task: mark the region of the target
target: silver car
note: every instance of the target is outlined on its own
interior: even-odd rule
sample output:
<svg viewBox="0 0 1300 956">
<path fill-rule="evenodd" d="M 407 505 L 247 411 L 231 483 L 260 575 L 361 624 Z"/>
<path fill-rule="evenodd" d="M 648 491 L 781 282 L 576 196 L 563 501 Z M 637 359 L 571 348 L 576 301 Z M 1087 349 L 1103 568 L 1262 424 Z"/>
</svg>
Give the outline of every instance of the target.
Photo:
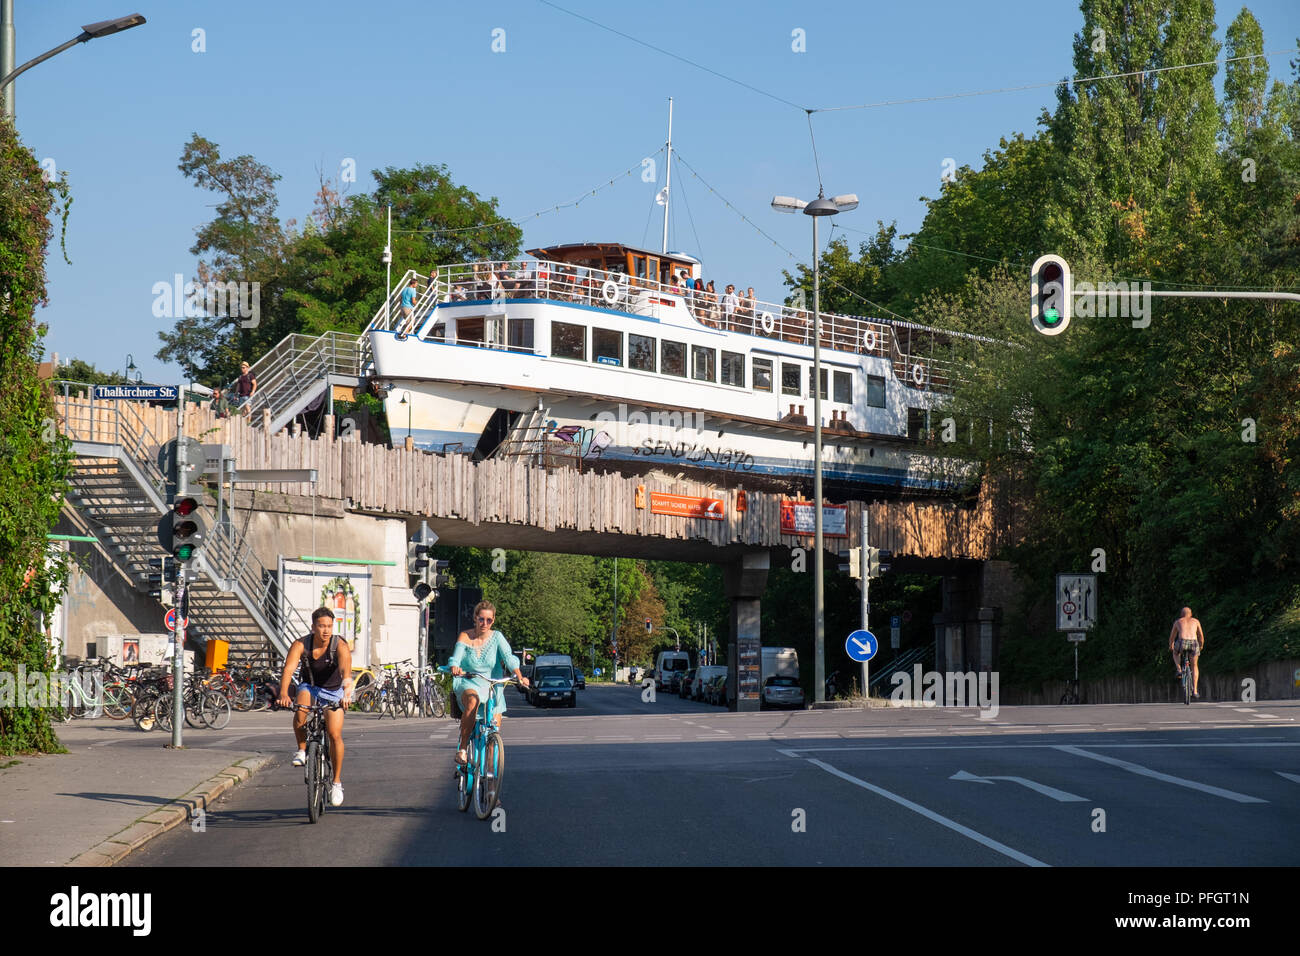
<svg viewBox="0 0 1300 956">
<path fill-rule="evenodd" d="M 797 678 L 786 676 L 774 675 L 767 678 L 763 688 L 762 703 L 764 707 L 778 707 L 785 708 L 789 707 L 802 708 L 804 704 L 804 694 L 801 686 Z"/>
</svg>

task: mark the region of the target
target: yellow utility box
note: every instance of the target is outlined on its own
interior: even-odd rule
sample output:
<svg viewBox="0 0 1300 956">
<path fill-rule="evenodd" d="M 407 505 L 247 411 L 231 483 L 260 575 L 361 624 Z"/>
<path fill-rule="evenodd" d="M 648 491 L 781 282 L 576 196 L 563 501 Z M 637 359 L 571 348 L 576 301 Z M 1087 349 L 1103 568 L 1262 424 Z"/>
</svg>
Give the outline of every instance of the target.
<svg viewBox="0 0 1300 956">
<path fill-rule="evenodd" d="M 229 642 L 217 638 L 207 641 L 205 665 L 210 671 L 223 670 L 226 666 L 229 649 Z"/>
</svg>

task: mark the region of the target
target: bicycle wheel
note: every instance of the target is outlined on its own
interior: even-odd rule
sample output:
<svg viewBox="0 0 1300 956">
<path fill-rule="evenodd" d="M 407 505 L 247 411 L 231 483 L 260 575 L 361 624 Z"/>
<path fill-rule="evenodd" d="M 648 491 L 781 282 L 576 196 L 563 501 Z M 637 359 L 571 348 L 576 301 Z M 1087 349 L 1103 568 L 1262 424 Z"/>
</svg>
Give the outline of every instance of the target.
<svg viewBox="0 0 1300 956">
<path fill-rule="evenodd" d="M 112 682 L 105 685 L 103 689 L 103 708 L 104 714 L 112 719 L 121 720 L 127 717 L 133 701 L 126 685 L 120 682 Z"/>
<path fill-rule="evenodd" d="M 1191 663 L 1184 654 L 1183 661 L 1183 683 L 1184 699 L 1185 705 L 1190 705 L 1192 692 L 1193 679 Z"/>
<path fill-rule="evenodd" d="M 173 699 L 172 694 L 168 693 L 159 696 L 155 699 L 153 713 L 155 726 L 167 733 L 171 733 L 173 721 Z"/>
<path fill-rule="evenodd" d="M 234 709 L 241 712 L 247 712 L 252 710 L 255 702 L 256 692 L 255 684 L 250 681 L 236 682 L 235 688 L 231 696 L 231 704 Z"/>
<path fill-rule="evenodd" d="M 474 776 L 473 771 L 473 753 L 474 743 L 471 739 L 470 746 L 470 755 L 471 759 L 466 765 L 458 765 L 456 772 L 458 809 L 462 812 L 466 811 L 470 805 L 473 789 Z"/>
<path fill-rule="evenodd" d="M 318 821 L 323 804 L 322 757 L 320 753 L 320 744 L 316 741 L 309 741 L 306 756 L 307 775 L 308 811 L 309 821 L 314 824 Z"/>
<path fill-rule="evenodd" d="M 320 796 L 320 814 L 324 814 L 330 805 L 329 796 L 333 780 L 333 769 L 329 743 L 325 742 L 321 747 L 322 758 Z"/>
<path fill-rule="evenodd" d="M 443 718 L 446 714 L 446 705 L 441 693 L 437 690 L 436 685 L 432 688 L 431 697 L 431 715 L 436 719 Z"/>
<path fill-rule="evenodd" d="M 154 713 L 157 698 L 156 694 L 145 693 L 134 696 L 130 716 L 138 729 L 144 732 L 148 732 L 154 729 L 156 723 Z"/>
<path fill-rule="evenodd" d="M 504 770 L 504 744 L 499 734 L 494 731 L 489 733 L 482 751 L 480 773 L 475 783 L 475 815 L 481 820 L 487 819 L 495 808 L 499 799 Z"/>
<path fill-rule="evenodd" d="M 232 708 L 229 700 L 224 694 L 213 691 L 204 696 L 200 713 L 202 719 L 206 725 L 213 729 L 220 730 L 225 728 L 230 721 Z"/>
</svg>

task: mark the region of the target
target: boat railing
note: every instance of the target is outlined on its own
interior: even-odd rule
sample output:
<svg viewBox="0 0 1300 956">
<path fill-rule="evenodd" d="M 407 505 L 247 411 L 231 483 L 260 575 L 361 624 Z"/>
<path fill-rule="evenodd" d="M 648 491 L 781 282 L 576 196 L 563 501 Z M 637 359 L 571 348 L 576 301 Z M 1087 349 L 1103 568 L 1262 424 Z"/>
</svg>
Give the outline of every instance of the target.
<svg viewBox="0 0 1300 956">
<path fill-rule="evenodd" d="M 433 332 L 438 304 L 498 303 L 503 314 L 507 300 L 538 299 L 614 309 L 636 315 L 649 315 L 656 305 L 682 305 L 694 319 L 706 327 L 755 335 L 763 338 L 811 346 L 814 320 L 812 310 L 799 302 L 781 304 L 702 290 L 613 271 L 543 260 L 526 259 L 462 263 L 440 266 L 433 283 L 426 283 L 419 293 L 411 323 L 404 328 L 426 338 Z M 964 335 L 903 322 L 824 312 L 820 313 L 821 348 L 842 353 L 874 356 L 888 360 L 896 377 L 917 389 L 949 390 L 960 378 L 951 343 Z M 508 344 L 503 335 L 441 339 L 447 342 L 531 353 L 534 348 Z M 400 316 L 396 291 L 386 313 Z M 379 324 L 379 315 L 371 327 L 391 327 Z"/>
</svg>

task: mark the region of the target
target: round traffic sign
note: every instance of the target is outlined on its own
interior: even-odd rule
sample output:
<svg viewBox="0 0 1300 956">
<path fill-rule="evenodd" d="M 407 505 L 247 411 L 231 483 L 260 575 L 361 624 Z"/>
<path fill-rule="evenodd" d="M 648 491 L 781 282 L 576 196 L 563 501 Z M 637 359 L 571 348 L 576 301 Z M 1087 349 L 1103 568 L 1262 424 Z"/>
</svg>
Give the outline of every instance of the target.
<svg viewBox="0 0 1300 956">
<path fill-rule="evenodd" d="M 167 611 L 165 618 L 165 625 L 168 631 L 176 631 L 177 613 L 175 607 Z M 184 622 L 184 626 L 187 630 L 189 626 L 188 617 Z"/>
<path fill-rule="evenodd" d="M 864 630 L 856 630 L 850 634 L 846 640 L 845 647 L 846 652 L 851 659 L 858 662 L 867 662 L 876 654 L 878 647 L 878 642 L 876 638 L 871 632 Z"/>
<path fill-rule="evenodd" d="M 1074 602 L 1068 601 L 1063 603 L 1062 608 L 1063 613 L 1068 616 L 1072 616 L 1076 612 L 1077 608 Z"/>
</svg>

